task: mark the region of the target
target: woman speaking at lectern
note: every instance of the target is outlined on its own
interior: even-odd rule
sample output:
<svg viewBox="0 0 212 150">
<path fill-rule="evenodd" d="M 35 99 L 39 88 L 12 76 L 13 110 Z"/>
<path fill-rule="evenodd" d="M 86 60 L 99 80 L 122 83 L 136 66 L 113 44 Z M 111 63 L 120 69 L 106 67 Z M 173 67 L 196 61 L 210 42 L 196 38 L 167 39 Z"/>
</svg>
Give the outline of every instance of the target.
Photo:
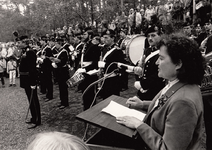
<svg viewBox="0 0 212 150">
<path fill-rule="evenodd" d="M 143 121 L 131 116 L 118 117 L 117 122 L 135 130 L 136 128 L 138 140 L 142 140 L 145 144 L 146 149 L 175 150 L 197 150 L 201 149 L 201 138 L 203 135 L 203 110 L 202 95 L 199 86 L 204 74 L 204 60 L 198 47 L 197 43 L 183 35 L 175 34 L 163 36 L 160 42 L 160 48 L 159 57 L 156 63 L 158 66 L 158 76 L 168 80 L 168 84 L 158 93 L 152 101 L 142 101 L 135 97 L 130 98 L 126 101 L 129 107 L 135 109 L 149 109 Z"/>
</svg>

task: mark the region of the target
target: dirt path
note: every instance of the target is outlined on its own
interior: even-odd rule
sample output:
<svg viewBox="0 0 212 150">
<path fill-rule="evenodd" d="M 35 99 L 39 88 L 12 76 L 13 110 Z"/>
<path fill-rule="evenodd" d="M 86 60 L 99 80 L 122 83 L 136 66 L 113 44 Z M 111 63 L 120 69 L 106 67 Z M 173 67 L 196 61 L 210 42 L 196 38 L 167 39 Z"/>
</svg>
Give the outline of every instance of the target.
<svg viewBox="0 0 212 150">
<path fill-rule="evenodd" d="M 17 86 L 15 87 L 8 87 L 9 83 L 8 78 L 6 78 L 6 88 L 0 88 L 0 132 L 0 150 L 22 150 L 26 149 L 26 146 L 29 139 L 33 134 L 38 133 L 44 131 L 59 131 L 66 132 L 71 134 L 76 135 L 81 138 L 84 134 L 84 122 L 80 121 L 75 118 L 76 115 L 83 111 L 81 97 L 81 93 L 76 93 L 74 88 L 69 90 L 69 101 L 70 107 L 61 110 L 56 107 L 60 101 L 59 102 L 59 97 L 58 86 L 54 84 L 54 98 L 52 101 L 46 102 L 41 98 L 45 95 L 39 95 L 39 98 L 41 107 L 41 111 L 42 125 L 36 128 L 31 130 L 27 129 L 27 124 L 25 123 L 25 119 L 28 107 L 28 104 L 24 90 L 19 87 L 19 79 L 16 80 Z M 121 93 L 121 97 L 125 97 L 127 98 L 135 95 L 136 91 L 133 87 L 134 77 L 130 75 L 129 85 L 129 89 Z M 88 136 L 92 135 L 96 130 L 98 128 L 92 126 L 88 132 Z M 30 115 L 27 117 L 30 118 Z"/>
</svg>

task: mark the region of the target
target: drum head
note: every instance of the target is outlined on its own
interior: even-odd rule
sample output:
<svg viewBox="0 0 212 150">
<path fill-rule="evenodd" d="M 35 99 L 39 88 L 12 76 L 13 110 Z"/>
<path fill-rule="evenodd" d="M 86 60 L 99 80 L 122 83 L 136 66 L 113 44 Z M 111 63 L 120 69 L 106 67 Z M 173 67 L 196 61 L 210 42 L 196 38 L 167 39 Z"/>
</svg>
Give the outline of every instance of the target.
<svg viewBox="0 0 212 150">
<path fill-rule="evenodd" d="M 133 36 L 132 35 L 128 35 L 125 39 L 124 38 L 120 46 L 120 47 L 122 50 L 126 50 L 126 47 L 129 42 Z"/>
<path fill-rule="evenodd" d="M 140 59 L 143 55 L 145 42 L 146 37 L 142 35 L 137 35 L 133 37 L 127 45 L 126 49 L 126 53 L 129 60 L 132 64 L 136 65 L 136 64 Z"/>
</svg>

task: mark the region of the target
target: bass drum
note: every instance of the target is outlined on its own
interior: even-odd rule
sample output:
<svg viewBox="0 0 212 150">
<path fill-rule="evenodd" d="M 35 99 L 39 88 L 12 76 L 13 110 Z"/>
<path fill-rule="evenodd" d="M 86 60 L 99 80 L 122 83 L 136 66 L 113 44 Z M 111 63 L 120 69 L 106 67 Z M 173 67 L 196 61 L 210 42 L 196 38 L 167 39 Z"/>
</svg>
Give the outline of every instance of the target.
<svg viewBox="0 0 212 150">
<path fill-rule="evenodd" d="M 145 42 L 146 37 L 142 35 L 134 35 L 129 39 L 127 39 L 126 50 L 125 49 L 126 53 L 126 56 L 129 62 L 132 64 L 136 65 L 139 60 L 143 57 Z"/>
<path fill-rule="evenodd" d="M 135 35 L 126 35 L 128 36 L 124 39 L 123 40 L 120 46 L 120 47 L 126 55 L 126 49 L 127 45 L 130 41 Z"/>
</svg>

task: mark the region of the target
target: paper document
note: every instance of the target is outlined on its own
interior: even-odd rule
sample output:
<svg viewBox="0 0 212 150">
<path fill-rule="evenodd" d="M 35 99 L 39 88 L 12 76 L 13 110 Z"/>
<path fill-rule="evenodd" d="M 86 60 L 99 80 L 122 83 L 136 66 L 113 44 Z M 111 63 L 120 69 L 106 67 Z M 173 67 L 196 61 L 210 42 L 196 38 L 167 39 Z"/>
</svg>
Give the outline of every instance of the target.
<svg viewBox="0 0 212 150">
<path fill-rule="evenodd" d="M 100 71 L 96 69 L 93 70 L 91 70 L 87 72 L 87 74 L 92 75 L 96 74 Z"/>
<path fill-rule="evenodd" d="M 131 109 L 122 105 L 119 104 L 113 101 L 111 101 L 108 106 L 102 109 L 102 111 L 111 115 L 115 117 L 130 116 L 136 117 L 138 119 L 142 121 L 143 121 L 144 118 L 146 114 L 141 112 L 134 109 Z"/>
</svg>

